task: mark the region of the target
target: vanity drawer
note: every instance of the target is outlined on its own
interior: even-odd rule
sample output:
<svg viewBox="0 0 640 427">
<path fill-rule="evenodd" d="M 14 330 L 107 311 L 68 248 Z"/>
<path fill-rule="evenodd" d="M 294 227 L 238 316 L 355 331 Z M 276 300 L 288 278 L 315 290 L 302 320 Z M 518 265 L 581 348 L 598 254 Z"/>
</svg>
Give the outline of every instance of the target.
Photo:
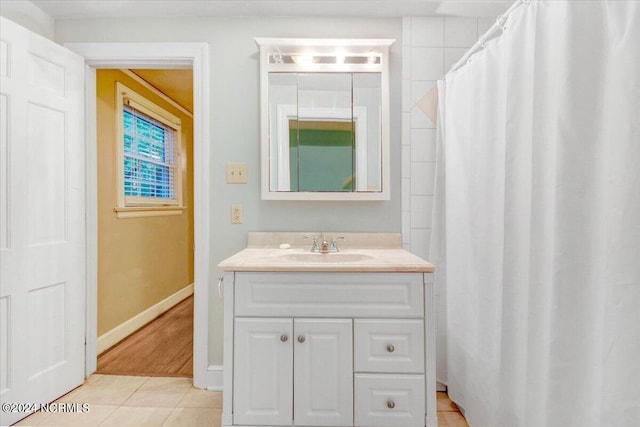
<svg viewBox="0 0 640 427">
<path fill-rule="evenodd" d="M 332 317 L 421 318 L 424 314 L 423 305 L 423 273 L 292 273 L 263 273 L 239 272 L 234 274 L 235 316 Z"/>
<path fill-rule="evenodd" d="M 354 335 L 354 371 L 359 372 L 419 373 L 424 373 L 424 325 L 422 320 L 412 319 L 401 320 L 395 319 L 356 319 Z"/>
<path fill-rule="evenodd" d="M 358 427 L 425 427 L 425 381 L 423 375 L 372 374 L 355 374 L 355 402 L 354 425 Z"/>
</svg>

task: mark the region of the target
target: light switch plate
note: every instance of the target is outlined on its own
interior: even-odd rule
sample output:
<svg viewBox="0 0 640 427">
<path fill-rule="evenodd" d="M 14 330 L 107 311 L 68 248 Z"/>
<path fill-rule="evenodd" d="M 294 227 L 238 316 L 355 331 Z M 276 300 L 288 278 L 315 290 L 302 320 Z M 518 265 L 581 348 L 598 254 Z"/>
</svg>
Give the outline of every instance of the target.
<svg viewBox="0 0 640 427">
<path fill-rule="evenodd" d="M 247 183 L 247 167 L 246 163 L 226 163 L 226 182 L 233 184 L 243 184 Z"/>
</svg>

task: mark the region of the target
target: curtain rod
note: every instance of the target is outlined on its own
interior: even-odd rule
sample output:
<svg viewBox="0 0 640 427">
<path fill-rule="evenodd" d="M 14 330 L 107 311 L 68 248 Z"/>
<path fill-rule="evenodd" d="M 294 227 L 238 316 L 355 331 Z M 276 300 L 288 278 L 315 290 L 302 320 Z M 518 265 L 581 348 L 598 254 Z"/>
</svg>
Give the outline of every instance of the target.
<svg viewBox="0 0 640 427">
<path fill-rule="evenodd" d="M 496 21 L 478 40 L 465 54 L 460 60 L 453 65 L 449 71 L 455 71 L 469 62 L 469 58 L 474 54 L 484 49 L 488 40 L 490 35 L 491 35 L 498 30 L 502 31 L 500 35 L 504 34 L 506 20 L 510 14 L 522 5 L 528 4 L 532 0 L 516 0 L 506 12 L 498 17 Z"/>
</svg>

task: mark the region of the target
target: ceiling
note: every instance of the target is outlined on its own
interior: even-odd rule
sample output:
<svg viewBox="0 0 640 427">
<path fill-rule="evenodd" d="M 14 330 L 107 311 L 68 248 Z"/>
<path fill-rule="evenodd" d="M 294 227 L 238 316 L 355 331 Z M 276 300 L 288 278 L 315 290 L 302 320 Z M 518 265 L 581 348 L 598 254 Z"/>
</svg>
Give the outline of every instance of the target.
<svg viewBox="0 0 640 427">
<path fill-rule="evenodd" d="M 146 0 L 30 0 L 37 6 L 54 19 L 70 19 L 136 17 L 178 17 L 203 16 L 220 17 L 243 16 L 307 16 L 330 17 L 391 17 L 436 15 L 441 16 L 487 16 L 494 17 L 506 11 L 515 0 L 164 0 L 160 1 Z M 192 70 L 144 70 L 138 69 L 132 71 L 190 111 L 192 110 Z"/>
<path fill-rule="evenodd" d="M 132 69 L 133 72 L 166 95 L 175 101 L 188 111 L 193 112 L 193 74 L 191 69 Z"/>
<path fill-rule="evenodd" d="M 161 1 L 139 0 L 31 0 L 40 8 L 55 19 L 109 17 L 144 17 L 233 16 L 300 16 L 389 17 L 439 15 L 464 16 L 496 16 L 504 12 L 515 0 L 165 0 Z"/>
</svg>

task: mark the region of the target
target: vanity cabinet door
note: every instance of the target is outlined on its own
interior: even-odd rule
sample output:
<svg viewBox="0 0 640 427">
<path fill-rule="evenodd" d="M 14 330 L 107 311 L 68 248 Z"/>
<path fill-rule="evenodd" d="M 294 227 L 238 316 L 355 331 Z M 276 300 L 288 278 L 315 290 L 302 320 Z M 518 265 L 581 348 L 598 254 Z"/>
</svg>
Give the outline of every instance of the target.
<svg viewBox="0 0 640 427">
<path fill-rule="evenodd" d="M 352 339 L 352 319 L 294 319 L 295 340 L 294 345 L 294 425 L 299 426 L 353 426 L 353 362 Z"/>
<path fill-rule="evenodd" d="M 258 318 L 235 318 L 233 412 L 234 424 L 241 425 L 292 425 L 292 413 L 293 391 L 291 386 L 293 381 L 293 319 Z"/>
</svg>

